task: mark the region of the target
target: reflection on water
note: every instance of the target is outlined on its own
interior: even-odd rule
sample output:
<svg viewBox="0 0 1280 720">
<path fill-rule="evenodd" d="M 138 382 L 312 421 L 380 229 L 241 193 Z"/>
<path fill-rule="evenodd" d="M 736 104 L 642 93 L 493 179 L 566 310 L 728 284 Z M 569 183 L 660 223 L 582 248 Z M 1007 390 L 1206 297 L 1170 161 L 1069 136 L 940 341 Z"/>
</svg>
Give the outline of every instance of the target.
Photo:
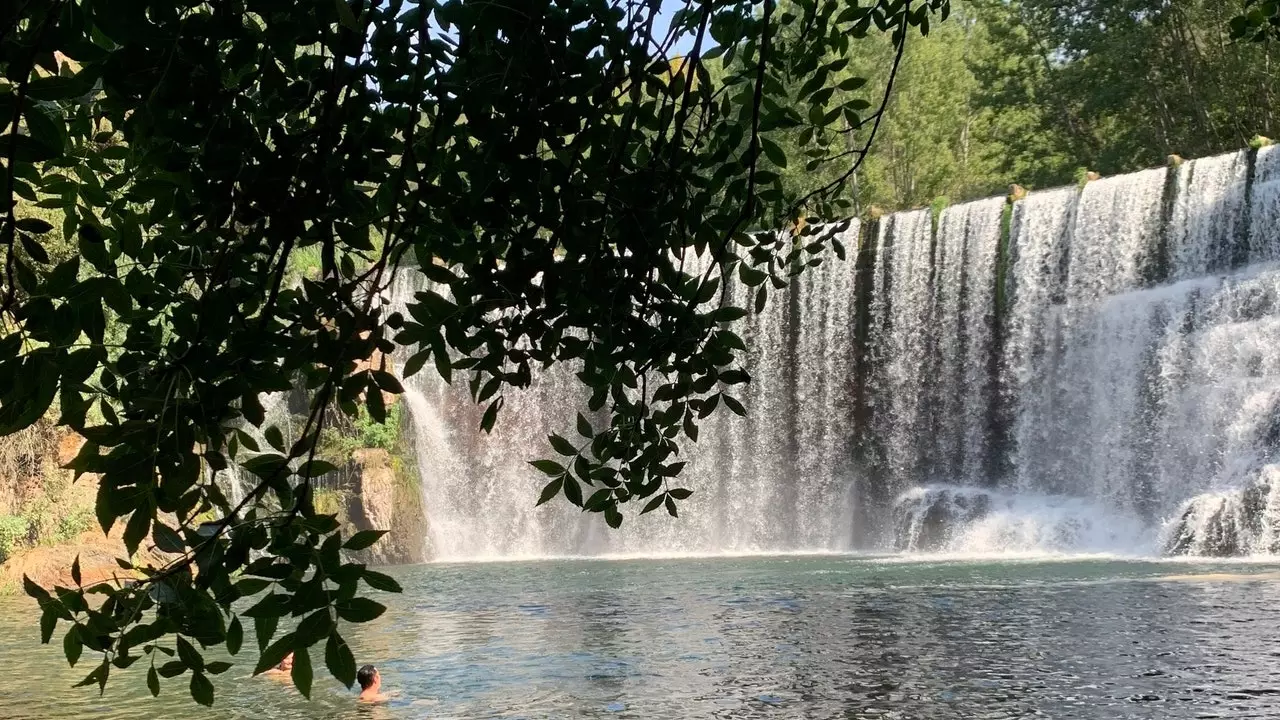
<svg viewBox="0 0 1280 720">
<path fill-rule="evenodd" d="M 358 662 L 378 664 L 393 700 L 385 706 L 359 707 L 351 694 L 326 677 L 310 703 L 279 682 L 248 678 L 248 659 L 220 678 L 215 710 L 198 709 L 185 696 L 185 681 L 168 681 L 159 700 L 146 695 L 142 662 L 112 678 L 106 697 L 67 687 L 90 669 L 67 670 L 56 649 L 37 646 L 28 604 L 15 599 L 0 606 L 0 659 L 10 676 L 0 687 L 0 718 L 353 718 L 729 718 L 760 717 L 1011 718 L 1035 715 L 1060 718 L 1280 718 L 1280 574 L 1268 565 L 1201 565 L 1088 560 L 1068 562 L 898 562 L 867 557 L 762 558 L 540 562 L 403 568 L 396 572 L 407 589 L 382 620 L 351 633 Z"/>
</svg>

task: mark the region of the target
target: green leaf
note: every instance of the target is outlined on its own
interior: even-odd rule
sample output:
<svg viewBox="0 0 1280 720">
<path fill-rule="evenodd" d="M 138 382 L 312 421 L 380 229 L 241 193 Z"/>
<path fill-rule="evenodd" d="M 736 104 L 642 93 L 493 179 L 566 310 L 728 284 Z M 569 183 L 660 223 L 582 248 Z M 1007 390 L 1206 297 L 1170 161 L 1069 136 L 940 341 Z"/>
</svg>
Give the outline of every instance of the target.
<svg viewBox="0 0 1280 720">
<path fill-rule="evenodd" d="M 481 426 L 482 430 L 487 433 L 491 432 L 496 422 L 497 415 L 504 402 L 504 398 L 500 395 L 487 408 L 482 419 Z"/>
<path fill-rule="evenodd" d="M 39 602 L 42 607 L 53 599 L 50 593 L 41 587 L 24 574 L 23 577 L 23 584 L 26 594 Z"/>
<path fill-rule="evenodd" d="M 271 453 L 264 453 L 253 457 L 241 464 L 243 468 L 263 479 L 267 479 L 279 475 L 283 467 L 287 465 L 287 459 L 282 455 Z"/>
<path fill-rule="evenodd" d="M 422 350 L 411 356 L 406 362 L 402 370 L 402 376 L 408 378 L 417 374 L 422 368 L 430 357 L 430 350 Z"/>
<path fill-rule="evenodd" d="M 186 664 L 181 661 L 175 660 L 163 664 L 159 669 L 159 673 L 162 677 L 169 678 L 176 677 L 186 672 L 188 668 Z"/>
<path fill-rule="evenodd" d="M 378 370 L 373 372 L 373 378 L 378 387 L 384 391 L 393 394 L 403 394 L 404 390 L 403 386 L 394 376 L 387 372 Z"/>
<path fill-rule="evenodd" d="M 565 471 L 565 467 L 555 461 L 544 459 L 530 461 L 529 464 L 548 476 L 557 476 L 562 475 Z"/>
<path fill-rule="evenodd" d="M 176 636 L 176 646 L 179 658 L 188 667 L 198 671 L 204 669 L 204 662 L 202 657 L 190 642 L 180 636 Z"/>
<path fill-rule="evenodd" d="M 236 656 L 241 648 L 243 640 L 243 628 L 239 618 L 234 617 L 228 627 L 225 640 L 228 653 Z"/>
<path fill-rule="evenodd" d="M 20 230 L 34 234 L 43 234 L 53 230 L 54 226 L 43 219 L 32 217 L 17 219 L 15 225 Z"/>
<path fill-rule="evenodd" d="M 544 486 L 536 505 L 542 505 L 554 498 L 559 494 L 563 486 L 564 478 L 560 477 L 551 481 Z"/>
<path fill-rule="evenodd" d="M 156 522 L 152 529 L 152 537 L 155 542 L 156 547 L 163 552 L 172 553 L 183 553 L 186 547 L 185 542 L 177 532 L 171 529 L 162 523 Z"/>
<path fill-rule="evenodd" d="M 220 674 L 228 670 L 232 667 L 232 664 L 224 661 L 217 661 L 206 664 L 205 671 L 211 674 Z"/>
<path fill-rule="evenodd" d="M 352 31 L 358 30 L 358 24 L 357 19 L 346 0 L 334 0 L 338 13 L 340 25 Z"/>
<path fill-rule="evenodd" d="M 100 691 L 104 690 L 110 671 L 110 663 L 104 660 L 101 664 L 73 687 L 84 687 L 95 684 L 99 685 Z"/>
<path fill-rule="evenodd" d="M 74 667 L 81 655 L 83 646 L 80 636 L 80 627 L 77 625 L 73 625 L 64 636 L 63 647 L 64 653 L 69 665 Z"/>
<path fill-rule="evenodd" d="M 568 440 L 557 434 L 551 434 L 549 438 L 550 443 L 555 451 L 562 455 L 571 457 L 578 454 L 577 448 Z"/>
<path fill-rule="evenodd" d="M 404 592 L 401 586 L 395 579 L 388 575 L 378 572 L 366 569 L 361 574 L 362 578 L 371 588 L 387 592 L 398 593 Z"/>
<path fill-rule="evenodd" d="M 27 89 L 27 97 L 35 100 L 50 101 L 68 100 L 84 94 L 88 91 L 83 81 L 73 76 L 52 75 L 44 77 L 38 77 L 29 83 Z"/>
<path fill-rule="evenodd" d="M 157 697 L 159 695 L 160 689 L 159 677 L 155 667 L 151 666 L 148 670 L 146 682 L 147 686 L 153 697 Z"/>
<path fill-rule="evenodd" d="M 115 267 L 108 252 L 105 242 L 98 230 L 88 223 L 82 223 L 77 230 L 79 251 L 82 257 L 90 262 L 99 272 L 109 275 L 114 275 Z"/>
<path fill-rule="evenodd" d="M 311 646 L 328 636 L 333 626 L 333 621 L 328 606 L 315 611 L 302 621 L 295 632 L 296 637 L 295 648 L 303 648 Z"/>
<path fill-rule="evenodd" d="M 242 597 L 250 597 L 257 594 L 271 585 L 271 580 L 259 578 L 245 577 L 236 582 L 235 587 Z"/>
<path fill-rule="evenodd" d="M 357 597 L 350 600 L 338 603 L 336 609 L 340 618 L 349 622 L 360 623 L 372 621 L 382 615 L 386 610 L 385 606 L 366 598 Z"/>
<path fill-rule="evenodd" d="M 343 546 L 346 550 L 357 551 L 367 549 L 376 543 L 376 542 L 389 531 L 383 530 L 366 530 L 358 532 L 345 542 Z"/>
<path fill-rule="evenodd" d="M 71 568 L 71 575 L 74 583 L 79 587 L 83 585 L 80 560 L 80 555 L 77 553 Z"/>
<path fill-rule="evenodd" d="M 351 650 L 336 628 L 330 635 L 326 644 L 325 655 L 325 663 L 331 674 L 346 687 L 350 688 L 355 683 L 357 670 L 355 660 Z"/>
<path fill-rule="evenodd" d="M 746 416 L 746 411 L 739 401 L 727 395 L 722 395 L 722 399 L 727 407 L 736 414 L 740 416 Z"/>
<path fill-rule="evenodd" d="M 665 499 L 665 495 L 661 494 L 649 501 L 641 511 L 641 515 L 646 514 L 660 507 Z"/>
<path fill-rule="evenodd" d="M 868 79 L 859 77 L 849 77 L 839 83 L 838 88 L 843 91 L 854 91 L 866 85 Z"/>
<path fill-rule="evenodd" d="M 41 644 L 48 644 L 57 625 L 58 617 L 50 607 L 42 613 L 40 622 L 41 640 Z"/>
<path fill-rule="evenodd" d="M 313 675 L 309 653 L 306 647 L 300 646 L 295 649 L 291 672 L 291 678 L 294 685 L 304 697 L 309 699 L 311 694 Z"/>
<path fill-rule="evenodd" d="M 192 674 L 190 682 L 190 689 L 191 697 L 198 703 L 207 707 L 212 707 L 214 700 L 214 686 L 204 673 L 197 672 Z"/>
<path fill-rule="evenodd" d="M 279 615 L 263 615 L 259 616 L 254 616 L 255 633 L 260 651 L 264 651 L 267 646 L 271 641 L 276 631 L 278 623 Z M 283 654 L 279 657 L 283 658 Z"/>
<path fill-rule="evenodd" d="M 577 418 L 577 432 L 583 437 L 587 439 L 592 439 L 594 436 L 594 432 L 591 424 L 582 413 L 578 413 Z"/>
<path fill-rule="evenodd" d="M 337 470 L 337 466 L 331 462 L 319 459 L 313 459 L 304 463 L 299 467 L 298 476 L 309 478 L 321 477 Z"/>
<path fill-rule="evenodd" d="M 152 518 L 150 513 L 145 509 L 137 509 L 132 514 L 123 534 L 123 539 L 130 556 L 135 555 L 142 540 L 147 536 Z"/>
<path fill-rule="evenodd" d="M 788 163 L 786 153 L 774 142 L 766 137 L 761 137 L 760 142 L 766 156 L 776 166 L 782 168 L 786 168 Z"/>
<path fill-rule="evenodd" d="M 581 488 L 577 480 L 570 475 L 566 474 L 563 479 L 563 489 L 566 499 L 574 505 L 580 507 L 583 505 L 583 498 Z"/>
<path fill-rule="evenodd" d="M 285 443 L 282 432 L 278 426 L 272 425 L 267 428 L 263 434 L 268 443 L 274 448 L 283 453 L 285 449 Z"/>
<path fill-rule="evenodd" d="M 725 306 L 716 309 L 712 314 L 712 319 L 717 322 L 731 322 L 745 317 L 748 313 L 746 309 L 729 306 Z"/>
<path fill-rule="evenodd" d="M 604 511 L 606 522 L 611 528 L 616 529 L 620 527 L 623 521 L 623 517 L 615 504 L 607 506 Z"/>
</svg>

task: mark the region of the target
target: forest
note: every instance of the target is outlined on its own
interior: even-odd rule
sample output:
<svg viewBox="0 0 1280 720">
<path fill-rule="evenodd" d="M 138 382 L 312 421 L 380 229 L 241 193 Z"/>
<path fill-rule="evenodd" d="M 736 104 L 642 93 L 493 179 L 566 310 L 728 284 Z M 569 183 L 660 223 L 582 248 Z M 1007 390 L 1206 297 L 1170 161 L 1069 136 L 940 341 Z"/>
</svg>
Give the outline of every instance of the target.
<svg viewBox="0 0 1280 720">
<path fill-rule="evenodd" d="M 846 191 L 861 215 L 873 207 L 888 211 L 924 206 L 943 196 L 952 202 L 1005 193 L 1012 183 L 1031 189 L 1072 184 L 1085 169 L 1105 175 L 1162 165 L 1170 153 L 1189 158 L 1240 149 L 1258 137 L 1276 137 L 1276 93 L 1280 86 L 1273 63 L 1274 43 L 1233 39 L 1232 19 L 1242 11 L 1238 3 L 1207 0 L 955 0 L 950 19 L 933 26 L 927 36 L 909 38 L 891 96 L 885 121 L 865 162 Z M 891 69 L 892 49 L 887 38 L 873 36 L 849 46 L 847 73 L 869 78 L 868 88 L 883 85 Z M 779 170 L 799 182 L 808 171 L 803 164 Z"/>
</svg>

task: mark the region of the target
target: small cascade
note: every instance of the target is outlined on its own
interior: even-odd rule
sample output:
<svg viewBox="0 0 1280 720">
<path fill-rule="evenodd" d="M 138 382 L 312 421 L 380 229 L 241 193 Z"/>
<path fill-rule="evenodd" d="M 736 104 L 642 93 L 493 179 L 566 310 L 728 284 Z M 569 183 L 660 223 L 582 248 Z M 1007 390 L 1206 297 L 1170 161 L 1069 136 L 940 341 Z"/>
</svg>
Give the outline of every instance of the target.
<svg viewBox="0 0 1280 720">
<path fill-rule="evenodd" d="M 1248 179 L 1248 152 L 1240 152 L 1184 162 L 1178 169 L 1176 201 L 1172 210 L 1169 244 L 1169 264 L 1173 280 L 1182 280 L 1225 270 L 1247 258 L 1237 258 L 1237 249 L 1245 238 L 1246 187 Z"/>
<path fill-rule="evenodd" d="M 884 448 L 886 469 L 894 488 L 904 488 L 924 477 L 951 482 L 981 482 L 990 449 L 988 418 L 994 386 L 991 361 L 994 350 L 996 273 L 1004 198 L 995 198 L 949 207 L 940 213 L 935 239 L 930 210 L 893 215 L 882 225 L 873 304 L 872 349 L 878 359 L 872 383 L 876 415 L 876 436 Z"/>
<path fill-rule="evenodd" d="M 289 405 L 291 391 L 283 391 L 263 394 L 259 398 L 264 411 L 264 421 L 261 429 L 239 419 L 231 427 L 246 434 L 258 446 L 258 451 L 265 452 L 273 451 L 264 434 L 266 428 L 274 426 L 280 429 L 287 446 L 296 440 Z M 260 478 L 244 471 L 238 464 L 228 462 L 228 467 L 214 474 L 214 481 L 218 482 L 232 507 L 236 507 L 255 486 L 260 482 Z M 240 452 L 252 456 L 255 452 L 252 448 L 242 447 Z"/>
<path fill-rule="evenodd" d="M 1070 244 L 1067 274 L 1067 302 L 1070 307 L 1085 306 L 1108 295 L 1142 286 L 1145 273 L 1154 261 L 1159 242 L 1163 191 L 1167 172 L 1163 169 L 1154 169 L 1087 182 L 1080 195 Z"/>
<path fill-rule="evenodd" d="M 565 554 L 563 548 L 588 530 L 577 514 L 557 504 L 535 508 L 534 503 L 547 479 L 527 464 L 529 460 L 548 455 L 546 436 L 554 431 L 571 438 L 577 411 L 587 404 L 570 365 L 557 365 L 535 374 L 530 388 L 507 391 L 495 430 L 490 435 L 479 431 L 485 406 L 473 403 L 465 379 L 446 384 L 431 363 L 403 383 L 427 514 L 428 544 L 434 559 L 448 560 Z M 414 269 L 401 270 L 391 290 L 390 307 L 402 310 L 418 291 L 440 290 Z M 397 358 L 396 366 L 403 367 L 404 359 Z M 417 348 L 405 348 L 406 356 Z"/>
<path fill-rule="evenodd" d="M 1050 418 L 1038 417 L 1039 408 L 1050 409 L 1062 403 L 1066 388 L 1057 381 L 1055 360 L 1061 352 L 1060 308 L 1065 301 L 1068 250 L 1074 225 L 1078 192 L 1072 187 L 1044 192 L 1036 192 L 1014 205 L 1010 226 L 1010 248 L 1005 354 L 1001 368 L 1000 389 L 1004 403 L 1018 408 L 1019 413 L 1013 424 L 1013 443 L 1019 448 L 1042 446 L 1049 442 Z M 1050 493 L 1066 492 L 1054 482 L 1055 474 L 1038 465 L 1037 458 L 1014 454 L 1015 489 L 1030 491 L 1034 486 Z"/>
<path fill-rule="evenodd" d="M 993 198 L 946 208 L 941 214 L 937 230 L 936 315 L 933 325 L 939 361 L 935 376 L 925 381 L 935 389 L 932 405 L 936 415 L 931 424 L 935 429 L 934 476 L 948 474 L 957 482 L 982 483 L 991 450 L 988 419 L 995 382 L 991 362 L 995 349 L 997 264 L 1003 212 L 1006 204 L 1004 198 Z"/>
<path fill-rule="evenodd" d="M 1249 242 L 1248 263 L 1280 261 L 1280 244 L 1276 237 L 1280 228 L 1280 146 L 1272 145 L 1258 149 L 1255 158 L 1251 189 L 1249 197 Z"/>
<path fill-rule="evenodd" d="M 925 364 L 932 356 L 929 324 L 932 314 L 932 221 L 929 209 L 893 214 L 882 220 L 878 239 L 872 305 L 871 350 L 874 372 L 871 382 L 871 402 L 874 414 L 873 438 L 882 449 L 886 480 L 894 493 L 918 479 L 926 469 L 921 444 L 928 432 L 925 404 L 928 399 L 924 378 L 931 376 Z"/>
</svg>

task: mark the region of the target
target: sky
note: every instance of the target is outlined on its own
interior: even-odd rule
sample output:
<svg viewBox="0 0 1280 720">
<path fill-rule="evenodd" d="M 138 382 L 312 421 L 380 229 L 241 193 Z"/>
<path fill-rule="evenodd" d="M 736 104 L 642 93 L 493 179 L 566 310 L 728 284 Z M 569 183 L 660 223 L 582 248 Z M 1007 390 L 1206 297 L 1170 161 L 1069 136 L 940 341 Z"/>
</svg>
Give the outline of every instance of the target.
<svg viewBox="0 0 1280 720">
<path fill-rule="evenodd" d="M 685 0 L 662 0 L 661 8 L 655 28 L 655 35 L 660 38 L 665 37 L 672 15 L 685 5 Z M 672 50 L 672 55 L 682 55 L 690 51 L 692 47 L 692 38 L 685 37 L 678 40 Z"/>
</svg>

